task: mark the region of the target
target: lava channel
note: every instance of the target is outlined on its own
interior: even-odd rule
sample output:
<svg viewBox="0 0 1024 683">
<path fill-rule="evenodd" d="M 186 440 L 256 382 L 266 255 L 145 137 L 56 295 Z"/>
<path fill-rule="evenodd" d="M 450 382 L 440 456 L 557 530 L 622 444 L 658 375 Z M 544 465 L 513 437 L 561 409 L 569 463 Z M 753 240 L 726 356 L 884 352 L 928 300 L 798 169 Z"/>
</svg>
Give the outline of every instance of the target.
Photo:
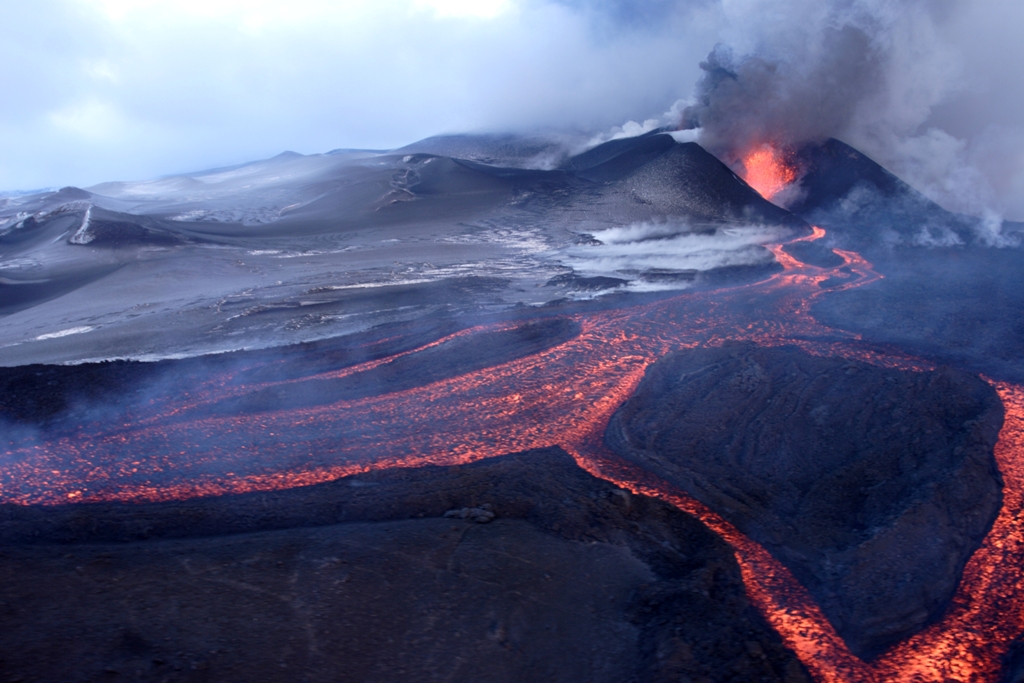
<svg viewBox="0 0 1024 683">
<path fill-rule="evenodd" d="M 580 335 L 533 355 L 409 389 L 311 407 L 240 415 L 206 416 L 202 407 L 269 384 L 238 385 L 227 376 L 210 379 L 194 391 L 162 399 L 159 414 L 125 424 L 89 423 L 72 435 L 24 441 L 0 458 L 0 502 L 49 505 L 94 501 L 156 501 L 298 487 L 373 469 L 467 462 L 555 444 L 571 452 L 582 467 L 623 487 L 662 498 L 697 516 L 733 546 L 751 599 L 819 682 L 995 682 L 1008 645 L 1024 631 L 1024 516 L 1024 386 L 993 382 L 1006 407 L 1006 420 L 995 453 L 1006 483 L 1003 508 L 992 530 L 968 564 L 953 603 L 943 619 L 867 664 L 851 654 L 802 586 L 769 553 L 698 502 L 613 455 L 603 446 L 603 432 L 611 415 L 635 389 L 648 365 L 672 350 L 744 339 L 768 346 L 795 344 L 813 354 L 845 356 L 888 367 L 928 369 L 927 362 L 862 343 L 858 336 L 821 325 L 808 313 L 825 280 L 842 281 L 840 289 L 867 285 L 880 277 L 858 253 L 835 250 L 844 263 L 832 269 L 804 264 L 777 245 L 769 246 L 784 270 L 760 283 L 710 291 L 688 292 L 650 304 L 576 316 Z M 291 382 L 365 372 L 385 361 L 374 362 Z M 463 336 L 500 328 L 488 326 L 458 333 Z M 819 240 L 826 232 L 817 227 L 805 240 Z"/>
</svg>

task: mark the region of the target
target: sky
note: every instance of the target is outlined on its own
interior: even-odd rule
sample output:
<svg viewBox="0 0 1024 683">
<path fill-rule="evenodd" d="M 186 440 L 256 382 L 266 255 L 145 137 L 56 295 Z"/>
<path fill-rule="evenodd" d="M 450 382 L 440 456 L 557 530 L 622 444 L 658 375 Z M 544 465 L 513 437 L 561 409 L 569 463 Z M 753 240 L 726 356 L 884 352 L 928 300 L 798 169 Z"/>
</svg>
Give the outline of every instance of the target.
<svg viewBox="0 0 1024 683">
<path fill-rule="evenodd" d="M 654 125 L 677 125 L 708 91 L 708 54 L 726 55 L 743 88 L 703 108 L 702 139 L 709 147 L 743 139 L 753 119 L 791 122 L 789 135 L 835 135 L 861 149 L 949 208 L 1024 220 L 1024 89 L 1018 65 L 1024 63 L 1024 44 L 1013 35 L 1024 23 L 1024 3 L 1012 0 L 289 0 L 0 0 L 0 24 L 6 28 L 0 47 L 0 189 L 13 190 L 149 178 L 266 158 L 285 150 L 312 154 L 338 148 L 394 148 L 437 133 L 563 131 L 591 135 Z"/>
</svg>

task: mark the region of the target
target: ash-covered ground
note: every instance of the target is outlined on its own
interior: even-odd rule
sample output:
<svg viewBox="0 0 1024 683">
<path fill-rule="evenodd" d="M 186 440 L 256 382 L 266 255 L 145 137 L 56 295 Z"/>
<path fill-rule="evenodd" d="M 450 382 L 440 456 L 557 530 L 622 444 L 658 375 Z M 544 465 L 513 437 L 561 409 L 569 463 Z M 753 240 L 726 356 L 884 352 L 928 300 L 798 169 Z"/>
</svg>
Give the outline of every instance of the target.
<svg viewBox="0 0 1024 683">
<path fill-rule="evenodd" d="M 115 358 L 149 360 L 282 345 L 347 334 L 385 323 L 434 315 L 478 314 L 620 292 L 670 291 L 762 276 L 775 263 L 762 245 L 801 235 L 807 224 L 762 199 L 726 167 L 695 144 L 679 144 L 667 133 L 613 141 L 566 160 L 543 155 L 535 143 L 497 136 L 435 138 L 392 152 L 345 151 L 306 156 L 290 153 L 243 166 L 142 182 L 117 182 L 0 200 L 0 365 L 77 362 Z"/>
</svg>

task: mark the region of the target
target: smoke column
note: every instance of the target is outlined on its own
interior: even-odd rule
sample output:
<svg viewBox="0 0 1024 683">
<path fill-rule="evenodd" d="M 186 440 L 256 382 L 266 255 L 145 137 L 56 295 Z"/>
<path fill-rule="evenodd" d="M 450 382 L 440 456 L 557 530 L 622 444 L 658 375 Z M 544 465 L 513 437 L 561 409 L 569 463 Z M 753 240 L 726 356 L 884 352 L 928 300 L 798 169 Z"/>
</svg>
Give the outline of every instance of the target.
<svg viewBox="0 0 1024 683">
<path fill-rule="evenodd" d="M 767 143 L 786 149 L 834 136 L 860 149 L 948 209 L 978 215 L 1011 212 L 1011 218 L 1024 218 L 1024 200 L 1014 196 L 1018 185 L 1024 190 L 1024 125 L 1020 113 L 1000 129 L 988 124 L 970 105 L 972 97 L 982 97 L 966 74 L 968 62 L 979 60 L 977 47 L 986 28 L 976 21 L 973 28 L 962 28 L 969 17 L 983 16 L 990 22 L 1004 13 L 1003 3 L 954 3 L 947 0 L 722 0 L 722 40 L 700 65 L 703 72 L 691 101 L 676 106 L 669 119 L 681 129 L 694 129 L 701 144 L 734 167 L 745 153 Z M 958 122 L 960 133 L 976 139 L 958 138 L 940 126 Z"/>
</svg>

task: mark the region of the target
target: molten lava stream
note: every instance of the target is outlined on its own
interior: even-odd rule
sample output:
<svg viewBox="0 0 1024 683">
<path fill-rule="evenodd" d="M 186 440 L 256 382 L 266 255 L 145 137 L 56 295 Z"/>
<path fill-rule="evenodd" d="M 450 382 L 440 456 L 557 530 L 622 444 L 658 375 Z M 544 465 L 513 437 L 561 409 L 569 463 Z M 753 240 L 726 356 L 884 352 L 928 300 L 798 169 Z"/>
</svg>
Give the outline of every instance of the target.
<svg viewBox="0 0 1024 683">
<path fill-rule="evenodd" d="M 867 683 L 884 682 L 915 683 L 977 683 L 997 681 L 1002 657 L 1009 645 L 1024 629 L 1024 578 L 1020 571 L 1024 554 L 1024 387 L 1002 383 L 995 384 L 1006 408 L 1007 417 L 995 453 L 1006 483 L 1003 508 L 988 537 L 969 562 L 948 613 L 937 623 L 892 648 L 873 663 L 865 663 L 853 656 L 790 573 L 758 546 L 749 541 L 708 513 L 692 509 L 692 504 L 665 485 L 653 487 L 652 494 L 671 501 L 701 518 L 735 547 L 749 595 L 818 681 L 830 683 Z"/>
<path fill-rule="evenodd" d="M 708 292 L 692 292 L 648 305 L 579 316 L 581 335 L 537 354 L 415 388 L 307 408 L 227 416 L 205 416 L 201 406 L 269 385 L 235 386 L 223 378 L 205 383 L 189 397 L 169 397 L 158 404 L 163 412 L 133 425 L 86 425 L 79 434 L 25 444 L 0 458 L 0 502 L 47 504 L 93 500 L 149 501 L 293 487 L 326 481 L 365 470 L 436 463 L 462 463 L 533 448 L 561 444 L 582 466 L 627 488 L 663 498 L 700 518 L 734 547 L 751 598 L 819 682 L 994 681 L 1002 654 L 1024 625 L 1024 582 L 1017 575 L 1024 553 L 1024 387 L 996 385 L 1007 407 L 1007 419 L 996 452 L 1007 485 L 1003 509 L 989 537 L 971 560 L 951 609 L 943 620 L 867 665 L 851 655 L 805 590 L 773 557 L 713 512 L 667 484 L 615 457 L 603 446 L 603 432 L 612 413 L 634 391 L 649 363 L 673 349 L 748 339 L 764 345 L 797 344 L 811 353 L 848 356 L 879 364 L 914 369 L 928 365 L 912 358 L 863 346 L 857 336 L 824 327 L 809 314 L 811 300 L 822 293 L 826 280 L 845 288 L 866 285 L 879 277 L 857 253 L 837 251 L 844 265 L 831 269 L 808 266 L 775 245 L 769 247 L 785 270 L 764 282 Z M 304 379 L 351 375 L 380 365 L 385 359 Z M 804 241 L 820 239 L 825 233 L 817 227 Z M 461 332 L 457 336 L 500 328 L 490 326 Z"/>
</svg>

